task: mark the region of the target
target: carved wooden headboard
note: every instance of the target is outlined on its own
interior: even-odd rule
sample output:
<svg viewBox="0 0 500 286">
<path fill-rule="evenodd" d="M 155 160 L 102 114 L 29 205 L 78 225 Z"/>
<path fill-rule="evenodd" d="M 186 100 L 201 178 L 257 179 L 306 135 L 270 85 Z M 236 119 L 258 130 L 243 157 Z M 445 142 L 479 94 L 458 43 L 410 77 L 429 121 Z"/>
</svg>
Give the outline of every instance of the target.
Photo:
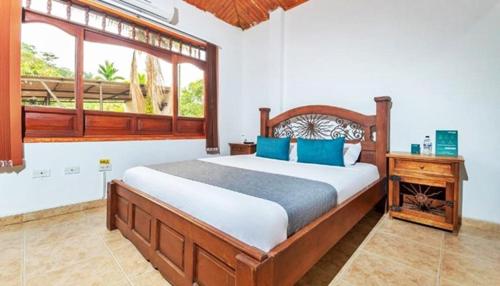
<svg viewBox="0 0 500 286">
<path fill-rule="evenodd" d="M 362 142 L 362 151 L 360 157 L 360 161 L 374 164 L 378 166 L 379 172 L 381 177 L 385 177 L 387 172 L 387 161 L 385 156 L 389 149 L 390 121 L 390 110 L 392 103 L 390 97 L 376 97 L 376 115 L 366 115 L 353 111 L 333 106 L 317 105 L 304 106 L 292 109 L 281 114 L 271 119 L 269 118 L 270 108 L 260 108 L 261 136 L 270 137 L 283 137 L 317 139 L 321 139 L 345 137 L 347 142 L 352 143 Z"/>
</svg>

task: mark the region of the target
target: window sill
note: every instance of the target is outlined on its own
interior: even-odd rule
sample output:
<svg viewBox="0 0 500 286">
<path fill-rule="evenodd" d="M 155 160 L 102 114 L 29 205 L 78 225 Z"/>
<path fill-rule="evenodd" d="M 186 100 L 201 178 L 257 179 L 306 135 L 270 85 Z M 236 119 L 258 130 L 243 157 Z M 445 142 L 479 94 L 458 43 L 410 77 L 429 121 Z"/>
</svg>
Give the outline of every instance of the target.
<svg viewBox="0 0 500 286">
<path fill-rule="evenodd" d="M 25 137 L 23 141 L 25 143 L 54 143 L 87 142 L 96 142 L 119 141 L 147 141 L 158 140 L 156 141 L 165 140 L 200 140 L 205 139 L 205 135 L 124 135 L 122 136 L 110 136 L 78 137 L 55 137 L 47 138 Z"/>
</svg>

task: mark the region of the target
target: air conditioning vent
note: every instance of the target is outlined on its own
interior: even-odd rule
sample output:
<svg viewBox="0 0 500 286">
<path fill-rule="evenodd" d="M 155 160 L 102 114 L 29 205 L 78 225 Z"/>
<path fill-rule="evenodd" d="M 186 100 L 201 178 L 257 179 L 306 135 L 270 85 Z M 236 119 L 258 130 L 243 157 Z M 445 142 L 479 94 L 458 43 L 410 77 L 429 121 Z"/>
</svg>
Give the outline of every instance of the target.
<svg viewBox="0 0 500 286">
<path fill-rule="evenodd" d="M 179 14 L 178 9 L 173 6 L 173 1 L 169 0 L 98 0 L 98 1 L 112 6 L 146 19 L 147 19 L 164 24 L 176 25 L 179 21 Z"/>
</svg>

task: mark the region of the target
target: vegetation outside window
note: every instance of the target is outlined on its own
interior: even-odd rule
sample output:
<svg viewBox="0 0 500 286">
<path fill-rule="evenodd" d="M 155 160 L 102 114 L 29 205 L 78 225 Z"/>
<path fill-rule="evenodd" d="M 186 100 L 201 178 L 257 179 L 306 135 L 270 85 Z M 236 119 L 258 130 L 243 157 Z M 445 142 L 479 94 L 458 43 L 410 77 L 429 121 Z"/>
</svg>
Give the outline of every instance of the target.
<svg viewBox="0 0 500 286">
<path fill-rule="evenodd" d="M 24 105 L 66 108 L 75 109 L 75 37 L 54 26 L 41 23 L 28 23 L 22 25 L 21 64 L 22 101 Z M 47 40 L 48 39 L 57 39 L 57 41 Z"/>
<path fill-rule="evenodd" d="M 142 51 L 122 46 L 90 42 L 84 42 L 85 55 L 84 66 L 84 109 L 91 110 L 162 115 L 173 115 L 172 64 L 166 61 Z"/>
<path fill-rule="evenodd" d="M 204 117 L 205 87 L 205 74 L 203 70 L 190 63 L 179 64 L 178 79 L 179 77 L 179 101 L 178 106 L 179 116 L 186 117 Z"/>
</svg>

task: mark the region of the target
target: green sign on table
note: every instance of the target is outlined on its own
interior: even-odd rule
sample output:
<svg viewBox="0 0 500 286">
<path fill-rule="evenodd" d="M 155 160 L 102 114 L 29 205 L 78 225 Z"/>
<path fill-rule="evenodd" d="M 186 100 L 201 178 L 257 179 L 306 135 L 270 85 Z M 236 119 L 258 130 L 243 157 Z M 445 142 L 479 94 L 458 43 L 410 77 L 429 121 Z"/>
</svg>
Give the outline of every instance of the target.
<svg viewBox="0 0 500 286">
<path fill-rule="evenodd" d="M 454 130 L 436 130 L 436 156 L 458 156 L 458 131 Z"/>
</svg>

